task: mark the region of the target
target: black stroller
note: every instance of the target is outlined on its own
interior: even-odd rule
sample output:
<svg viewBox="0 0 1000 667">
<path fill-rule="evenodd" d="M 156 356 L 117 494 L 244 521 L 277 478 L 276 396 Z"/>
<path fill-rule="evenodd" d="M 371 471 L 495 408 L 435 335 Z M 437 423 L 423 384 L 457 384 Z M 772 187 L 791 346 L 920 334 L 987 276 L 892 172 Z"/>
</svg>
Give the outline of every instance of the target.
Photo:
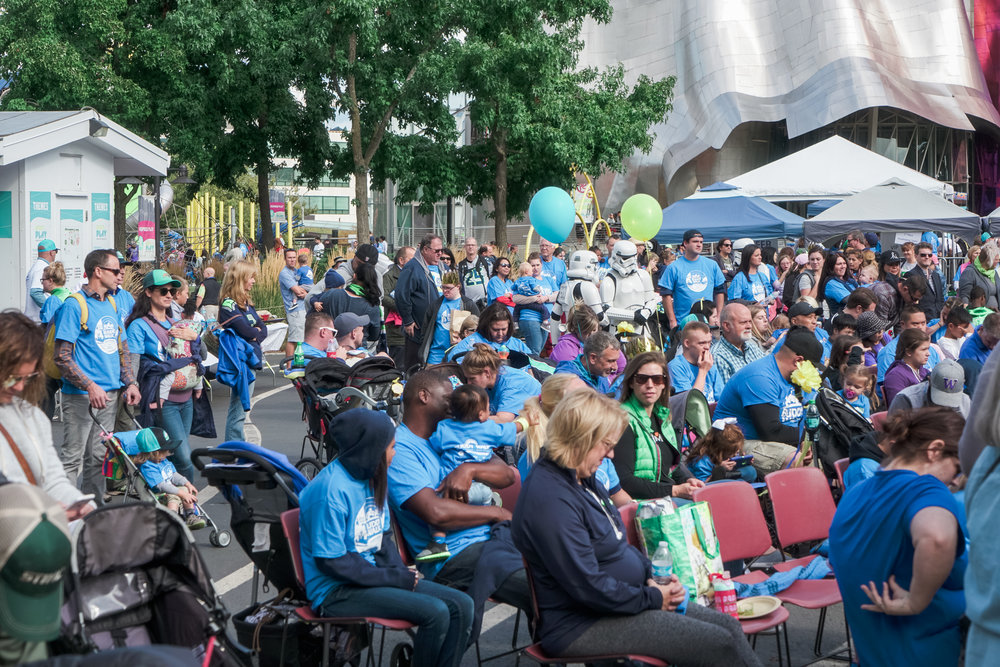
<svg viewBox="0 0 1000 667">
<path fill-rule="evenodd" d="M 178 515 L 155 503 L 143 502 L 106 506 L 87 515 L 75 535 L 74 556 L 62 611 L 64 644 L 74 653 L 86 653 L 119 647 L 162 644 L 188 648 L 200 663 L 220 667 L 250 665 L 249 658 L 225 633 L 228 615 L 190 533 Z"/>
<path fill-rule="evenodd" d="M 849 457 L 850 442 L 854 439 L 871 433 L 875 430 L 870 421 L 866 419 L 835 392 L 827 388 L 820 388 L 815 400 L 820 418 L 820 424 L 814 439 L 814 459 L 831 481 L 837 479 L 835 464 L 837 460 Z"/>
</svg>

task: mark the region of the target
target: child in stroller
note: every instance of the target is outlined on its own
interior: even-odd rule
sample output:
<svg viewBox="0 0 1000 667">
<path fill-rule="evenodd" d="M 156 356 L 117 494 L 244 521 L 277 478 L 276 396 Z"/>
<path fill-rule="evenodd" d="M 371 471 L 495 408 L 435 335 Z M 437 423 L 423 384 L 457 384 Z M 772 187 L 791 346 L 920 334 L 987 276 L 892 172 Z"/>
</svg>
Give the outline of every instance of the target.
<svg viewBox="0 0 1000 667">
<path fill-rule="evenodd" d="M 193 484 L 177 471 L 172 462 L 167 458 L 170 453 L 170 440 L 166 432 L 160 428 L 148 428 L 140 430 L 136 437 L 139 453 L 131 457 L 147 484 L 156 492 L 158 501 L 170 510 L 178 513 L 183 517 L 189 530 L 203 529 L 207 524 L 197 508 L 197 489 Z"/>
</svg>

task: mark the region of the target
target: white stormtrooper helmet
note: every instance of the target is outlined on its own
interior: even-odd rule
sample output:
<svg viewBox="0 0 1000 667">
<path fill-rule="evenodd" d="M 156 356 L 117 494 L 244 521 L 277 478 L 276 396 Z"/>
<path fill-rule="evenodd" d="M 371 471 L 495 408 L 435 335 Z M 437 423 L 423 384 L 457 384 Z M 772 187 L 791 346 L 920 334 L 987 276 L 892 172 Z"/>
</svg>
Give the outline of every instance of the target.
<svg viewBox="0 0 1000 667">
<path fill-rule="evenodd" d="M 609 265 L 612 270 L 623 275 L 629 275 L 638 271 L 637 254 L 637 250 L 634 242 L 623 240 L 617 242 L 614 247 L 609 260 Z"/>
<path fill-rule="evenodd" d="M 598 260 L 595 253 L 587 250 L 580 250 L 572 253 L 567 270 L 567 277 L 592 281 L 596 280 L 598 265 Z"/>
<path fill-rule="evenodd" d="M 745 237 L 733 241 L 733 251 L 732 256 L 735 264 L 740 264 L 742 255 L 742 249 L 754 243 L 753 239 Z"/>
</svg>

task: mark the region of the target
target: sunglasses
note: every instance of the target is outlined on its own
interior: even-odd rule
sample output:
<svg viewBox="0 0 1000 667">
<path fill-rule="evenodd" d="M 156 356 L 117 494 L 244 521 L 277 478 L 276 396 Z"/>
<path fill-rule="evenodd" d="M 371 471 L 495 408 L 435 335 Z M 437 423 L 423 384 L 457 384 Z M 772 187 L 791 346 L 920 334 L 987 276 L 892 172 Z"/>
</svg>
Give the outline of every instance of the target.
<svg viewBox="0 0 1000 667">
<path fill-rule="evenodd" d="M 430 250 L 436 254 L 441 254 L 445 251 L 444 250 L 443 248 L 437 249 L 429 248 Z"/>
<path fill-rule="evenodd" d="M 919 257 L 930 258 L 928 257 L 933 257 L 933 253 L 921 253 L 920 252 Z"/>
<path fill-rule="evenodd" d="M 99 269 L 113 273 L 116 277 L 117 276 L 123 271 L 119 268 L 117 269 L 110 268 L 108 267 L 98 266 Z"/>
<path fill-rule="evenodd" d="M 3 381 L 2 386 L 4 390 L 10 389 L 17 384 L 22 382 L 26 382 L 38 376 L 40 372 L 36 371 L 25 375 L 14 375 L 10 376 Z"/>
<path fill-rule="evenodd" d="M 320 331 L 326 330 L 331 332 L 332 337 L 337 337 L 338 331 L 338 330 L 332 327 L 324 326 L 319 328 Z"/>
<path fill-rule="evenodd" d="M 732 247 L 732 244 L 728 243 L 724 244 L 720 244 L 720 247 L 725 247 L 727 248 Z"/>
<path fill-rule="evenodd" d="M 510 268 L 511 264 L 507 263 L 502 263 L 498 265 L 501 268 Z"/>
<path fill-rule="evenodd" d="M 164 296 L 168 295 L 175 296 L 177 293 L 177 288 L 169 287 L 160 287 L 157 291 L 159 292 L 160 296 Z"/>
<path fill-rule="evenodd" d="M 646 375 L 647 374 L 636 373 L 633 377 L 633 382 L 638 385 L 643 385 L 648 382 L 652 382 L 654 386 L 662 386 L 665 382 L 666 375 L 662 374 Z"/>
</svg>

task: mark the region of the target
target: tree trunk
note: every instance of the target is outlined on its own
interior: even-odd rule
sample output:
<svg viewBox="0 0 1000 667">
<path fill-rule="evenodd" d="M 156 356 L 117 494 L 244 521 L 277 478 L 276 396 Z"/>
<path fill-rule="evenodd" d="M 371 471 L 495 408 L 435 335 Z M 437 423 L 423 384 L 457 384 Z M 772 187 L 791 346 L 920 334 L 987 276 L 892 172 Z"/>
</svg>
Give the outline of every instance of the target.
<svg viewBox="0 0 1000 667">
<path fill-rule="evenodd" d="M 357 239 L 359 244 L 369 242 L 370 228 L 368 193 L 368 171 L 366 167 L 362 165 L 357 165 L 354 172 L 355 182 L 356 215 L 357 223 Z"/>
<path fill-rule="evenodd" d="M 505 137 L 503 132 L 497 132 L 494 136 L 494 145 L 496 156 L 494 208 L 495 236 L 498 248 L 502 251 L 506 250 L 507 238 L 507 205 L 508 183 L 508 167 Z"/>
<path fill-rule="evenodd" d="M 273 250 L 275 240 L 271 215 L 269 192 L 269 160 L 265 160 L 261 163 L 258 163 L 256 168 L 257 172 L 258 198 L 261 223 L 261 232 L 258 250 L 261 256 Z"/>
</svg>

